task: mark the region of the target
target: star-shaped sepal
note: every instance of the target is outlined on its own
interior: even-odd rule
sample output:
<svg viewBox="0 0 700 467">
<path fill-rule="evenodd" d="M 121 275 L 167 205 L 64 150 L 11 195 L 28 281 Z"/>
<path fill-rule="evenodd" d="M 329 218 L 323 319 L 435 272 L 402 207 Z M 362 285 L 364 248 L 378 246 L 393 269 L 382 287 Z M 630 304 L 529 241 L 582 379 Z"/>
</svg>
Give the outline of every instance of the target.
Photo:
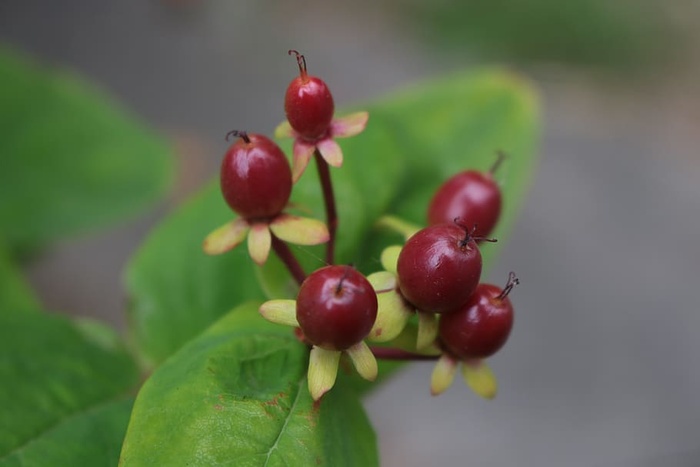
<svg viewBox="0 0 700 467">
<path fill-rule="evenodd" d="M 296 216 L 285 213 L 281 213 L 270 220 L 248 220 L 241 218 L 228 222 L 210 233 L 204 240 L 203 247 L 206 254 L 215 255 L 229 251 L 243 242 L 247 237 L 249 254 L 255 263 L 262 266 L 268 258 L 272 242 L 272 235 L 283 241 L 299 245 L 315 245 L 324 243 L 329 240 L 329 231 L 323 222 L 314 219 Z"/>
<path fill-rule="evenodd" d="M 436 316 L 432 313 L 428 313 L 417 310 L 403 297 L 398 287 L 396 267 L 398 258 L 402 246 L 394 245 L 384 249 L 380 257 L 380 261 L 384 270 L 371 274 L 367 278 L 373 286 L 377 294 L 378 302 L 378 310 L 377 319 L 367 339 L 373 342 L 389 342 L 401 334 L 409 320 L 414 314 L 418 314 L 418 331 L 415 349 L 419 351 L 426 349 L 434 343 L 438 333 L 438 322 Z"/>
<path fill-rule="evenodd" d="M 308 371 L 307 370 L 308 388 L 313 399 L 318 400 L 335 385 L 340 359 L 343 353 L 348 356 L 360 376 L 369 381 L 374 381 L 378 373 L 378 368 L 376 360 L 371 350 L 363 340 L 342 351 L 328 349 L 315 345 L 311 348 Z M 274 323 L 290 326 L 299 327 L 296 315 L 296 300 L 271 300 L 262 304 L 259 311 L 264 318 Z"/>
<path fill-rule="evenodd" d="M 342 138 L 354 136 L 362 132 L 365 128 L 369 117 L 369 113 L 362 111 L 332 120 L 327 131 L 323 137 L 313 140 L 309 140 L 303 137 L 292 128 L 288 121 L 284 121 L 275 129 L 275 138 L 294 137 L 292 177 L 295 183 L 301 177 L 315 151 L 318 150 L 322 157 L 330 166 L 341 167 L 343 162 L 343 153 L 335 138 Z"/>
<path fill-rule="evenodd" d="M 476 394 L 486 399 L 492 399 L 496 396 L 497 390 L 497 381 L 494 374 L 488 365 L 482 360 L 467 360 L 461 361 L 448 353 L 444 353 L 437 362 L 432 373 L 431 380 L 431 395 L 439 395 L 449 388 L 454 379 L 458 366 L 461 366 L 461 372 L 464 381 L 471 390 Z"/>
</svg>

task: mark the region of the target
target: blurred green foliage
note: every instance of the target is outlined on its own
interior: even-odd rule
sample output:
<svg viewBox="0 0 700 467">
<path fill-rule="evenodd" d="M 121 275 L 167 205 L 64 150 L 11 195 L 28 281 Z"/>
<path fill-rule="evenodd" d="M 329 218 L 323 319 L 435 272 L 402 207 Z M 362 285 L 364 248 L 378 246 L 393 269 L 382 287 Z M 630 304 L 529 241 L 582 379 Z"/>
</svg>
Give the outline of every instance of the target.
<svg viewBox="0 0 700 467">
<path fill-rule="evenodd" d="M 429 2 L 410 0 L 394 5 L 410 23 L 413 30 L 425 35 L 454 56 L 460 51 L 466 51 L 469 58 L 502 59 L 524 62 L 541 62 L 588 66 L 620 70 L 638 69 L 669 58 L 678 44 L 678 37 L 671 24 L 668 3 L 647 0 L 629 1 L 587 0 L 459 0 L 437 0 Z"/>
<path fill-rule="evenodd" d="M 44 67 L 11 50 L 0 47 L 0 144 L 0 239 L 6 243 L 12 252 L 28 250 L 54 240 L 100 226 L 105 226 L 133 215 L 160 198 L 168 189 L 174 173 L 169 149 L 165 142 L 130 115 L 103 92 L 74 74 L 64 70 L 55 70 Z"/>
<path fill-rule="evenodd" d="M 113 102 L 107 95 L 71 72 L 47 68 L 8 48 L 0 47 L 0 256 L 0 458 L 0 466 L 35 465 L 116 465 L 133 400 L 124 396 L 138 384 L 138 368 L 114 331 L 98 323 L 72 320 L 42 311 L 40 302 L 23 277 L 17 259 L 21 254 L 63 237 L 116 222 L 147 207 L 166 193 L 173 176 L 173 165 L 166 143 Z"/>
</svg>

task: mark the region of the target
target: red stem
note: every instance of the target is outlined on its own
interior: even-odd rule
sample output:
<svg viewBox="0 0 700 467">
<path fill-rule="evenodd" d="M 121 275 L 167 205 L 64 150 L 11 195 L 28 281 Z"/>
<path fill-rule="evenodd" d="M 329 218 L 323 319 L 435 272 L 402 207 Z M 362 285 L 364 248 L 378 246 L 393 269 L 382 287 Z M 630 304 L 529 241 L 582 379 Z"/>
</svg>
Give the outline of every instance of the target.
<svg viewBox="0 0 700 467">
<path fill-rule="evenodd" d="M 300 286 L 305 279 L 306 274 L 298 261 L 286 243 L 281 240 L 274 235 L 272 235 L 272 241 L 271 245 L 274 251 L 283 262 L 291 274 Z"/>
<path fill-rule="evenodd" d="M 326 263 L 330 265 L 334 263 L 334 252 L 335 238 L 338 222 L 337 214 L 333 189 L 330 173 L 329 165 L 323 158 L 317 148 L 314 153 L 315 158 L 321 185 L 325 204 L 327 225 L 329 233 L 329 240 L 326 245 Z"/>
<path fill-rule="evenodd" d="M 376 359 L 387 360 L 402 360 L 407 361 L 430 360 L 436 360 L 441 357 L 438 355 L 428 355 L 418 354 L 395 348 L 383 347 L 370 347 L 370 348 Z"/>
</svg>

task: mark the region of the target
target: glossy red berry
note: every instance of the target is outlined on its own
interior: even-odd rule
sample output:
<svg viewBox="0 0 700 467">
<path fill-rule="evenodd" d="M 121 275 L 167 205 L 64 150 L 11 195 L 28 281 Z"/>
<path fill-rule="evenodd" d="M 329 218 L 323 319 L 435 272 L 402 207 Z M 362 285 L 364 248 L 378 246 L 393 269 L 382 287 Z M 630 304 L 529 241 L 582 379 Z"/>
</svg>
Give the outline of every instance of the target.
<svg viewBox="0 0 700 467">
<path fill-rule="evenodd" d="M 287 119 L 292 128 L 303 138 L 312 141 L 325 136 L 328 131 L 334 112 L 334 102 L 330 90 L 324 81 L 317 77 L 308 75 L 304 56 L 293 50 L 289 50 L 290 55 L 295 54 L 299 65 L 300 75 L 292 80 L 287 89 L 285 99 L 285 111 Z"/>
<path fill-rule="evenodd" d="M 306 339 L 313 344 L 328 350 L 344 350 L 361 341 L 368 335 L 376 319 L 378 304 L 376 294 L 368 280 L 360 273 L 350 266 L 334 265 L 319 269 L 308 276 L 301 285 L 296 302 L 296 317 Z"/>
<path fill-rule="evenodd" d="M 398 258 L 397 271 L 400 290 L 403 296 L 419 310 L 436 313 L 447 313 L 457 309 L 466 302 L 476 288 L 480 279 L 482 264 L 481 254 L 471 234 L 465 227 L 453 223 L 431 226 L 419 231 L 406 242 Z"/>
<path fill-rule="evenodd" d="M 436 192 L 430 203 L 428 210 L 428 223 L 432 225 L 451 222 L 458 218 L 468 225 L 477 225 L 475 236 L 486 236 L 490 234 L 498 221 L 500 216 L 502 205 L 502 198 L 501 191 L 493 176 L 495 170 L 502 160 L 503 156 L 499 153 L 499 158 L 489 172 L 482 172 L 470 170 L 459 173 L 447 180 Z"/>
<path fill-rule="evenodd" d="M 281 149 L 270 139 L 262 135 L 233 131 L 228 134 L 240 137 L 228 150 L 221 165 L 220 177 L 221 189 L 226 202 L 233 210 L 246 219 L 267 219 L 275 216 L 283 210 L 287 203 L 291 193 L 292 181 L 290 165 Z"/>
<path fill-rule="evenodd" d="M 455 312 L 441 317 L 439 325 L 439 336 L 441 341 L 448 350 L 461 359 L 482 359 L 492 355 L 502 348 L 507 340 L 513 325 L 513 307 L 508 295 L 510 291 L 519 281 L 512 272 L 506 287 L 502 289 L 497 286 L 489 284 L 480 284 L 466 304 Z"/>
</svg>

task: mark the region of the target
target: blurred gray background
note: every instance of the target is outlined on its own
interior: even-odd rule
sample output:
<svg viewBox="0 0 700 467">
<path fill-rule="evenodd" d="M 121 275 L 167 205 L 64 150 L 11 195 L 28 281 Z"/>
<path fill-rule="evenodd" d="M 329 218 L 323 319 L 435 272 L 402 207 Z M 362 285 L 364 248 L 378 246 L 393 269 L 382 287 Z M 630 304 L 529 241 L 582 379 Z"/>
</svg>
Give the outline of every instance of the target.
<svg viewBox="0 0 700 467">
<path fill-rule="evenodd" d="M 30 279 L 49 308 L 103 319 L 124 328 L 121 270 L 130 254 L 162 215 L 215 174 L 225 147 L 224 133 L 241 125 L 268 133 L 284 118 L 281 101 L 290 76 L 289 47 L 304 51 L 314 72 L 327 80 L 339 106 L 373 98 L 407 83 L 484 62 L 508 63 L 534 80 L 542 93 L 545 119 L 540 171 L 515 230 L 489 279 L 500 284 L 511 270 L 517 271 L 523 283 L 513 294 L 517 321 L 510 343 L 491 361 L 501 386 L 495 401 L 481 401 L 459 382 L 439 398 L 429 396 L 430 364 L 415 364 L 373 393 L 365 403 L 378 434 L 383 466 L 700 466 L 700 312 L 697 293 L 700 271 L 700 48 L 696 28 L 700 23 L 700 6 L 695 2 L 615 2 L 614 23 L 591 15 L 589 9 L 605 3 L 579 0 L 555 7 L 552 0 L 536 0 L 534 9 L 517 11 L 508 2 L 492 3 L 487 12 L 479 2 L 466 2 L 450 13 L 450 2 L 430 3 L 449 12 L 445 16 L 429 15 L 421 2 L 359 0 L 355 2 L 245 0 L 237 1 L 180 1 L 1 0 L 0 5 L 0 40 L 54 64 L 74 68 L 105 88 L 137 114 L 170 137 L 179 156 L 180 178 L 173 198 L 149 216 L 111 230 L 60 243 L 27 267 Z M 549 17 L 547 7 L 560 9 Z"/>
</svg>

